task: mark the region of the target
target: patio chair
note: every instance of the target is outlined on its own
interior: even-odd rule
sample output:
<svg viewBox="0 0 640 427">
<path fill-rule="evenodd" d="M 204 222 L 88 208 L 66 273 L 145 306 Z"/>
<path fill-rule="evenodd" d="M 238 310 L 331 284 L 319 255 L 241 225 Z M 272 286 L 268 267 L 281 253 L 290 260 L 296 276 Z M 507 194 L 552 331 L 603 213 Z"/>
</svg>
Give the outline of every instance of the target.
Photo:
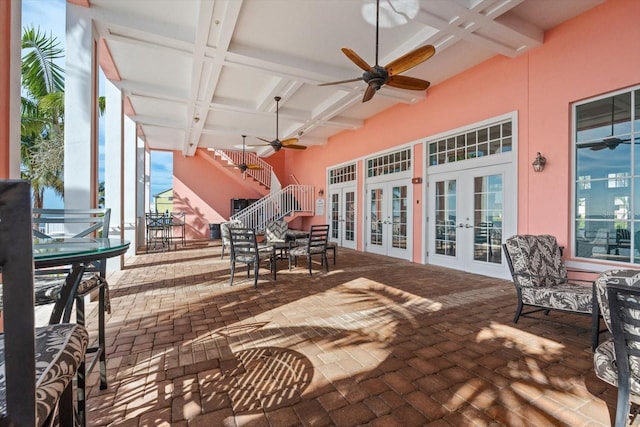
<svg viewBox="0 0 640 427">
<path fill-rule="evenodd" d="M 225 222 L 220 224 L 221 238 L 222 242 L 222 246 L 221 259 L 223 259 L 225 252 L 225 248 L 230 248 L 231 244 L 230 228 L 238 228 L 242 227 L 242 223 L 240 221 L 232 220 L 231 221 Z"/>
<path fill-rule="evenodd" d="M 274 281 L 276 278 L 276 273 L 274 257 L 274 246 L 258 245 L 255 230 L 247 228 L 240 228 L 232 227 L 228 229 L 230 233 L 231 251 L 230 262 L 231 264 L 230 285 L 233 285 L 236 263 L 243 263 L 247 265 L 247 277 L 250 277 L 250 270 L 253 265 L 254 279 L 254 288 L 257 288 L 260 262 L 264 260 L 268 260 L 270 269 L 273 273 Z"/>
<path fill-rule="evenodd" d="M 86 353 L 94 356 L 86 366 L 84 362 L 78 367 L 78 412 L 84 424 L 85 408 L 85 386 L 86 376 L 98 363 L 100 372 L 100 389 L 107 389 L 105 312 L 110 312 L 110 302 L 108 284 L 106 277 L 106 259 L 83 265 L 84 272 L 74 293 L 66 303 L 58 304 L 62 290 L 71 268 L 61 268 L 36 270 L 34 290 L 36 306 L 55 304 L 49 320 L 49 324 L 70 323 L 73 307 L 75 303 L 76 323 L 85 326 L 85 298 L 97 292 L 98 302 L 98 345 L 86 348 Z M 110 224 L 111 208 L 97 208 L 95 209 L 33 209 L 33 235 L 37 238 L 73 237 L 78 238 L 108 237 Z M 68 226 L 69 230 L 63 228 Z"/>
<path fill-rule="evenodd" d="M 309 274 L 312 275 L 312 255 L 320 255 L 322 264 L 323 262 L 328 273 L 327 246 L 329 231 L 329 225 L 324 225 L 312 225 L 310 229 L 309 236 L 304 243 L 299 243 L 298 246 L 294 247 L 289 250 L 289 270 L 291 270 L 292 262 L 297 266 L 297 256 L 305 256 L 307 259 Z"/>
<path fill-rule="evenodd" d="M 548 235 L 516 235 L 506 240 L 503 246 L 516 290 L 518 300 L 513 323 L 517 323 L 520 316 L 526 316 L 535 312 L 543 311 L 547 316 L 551 310 L 586 315 L 591 317 L 592 341 L 592 349 L 597 348 L 599 336 L 599 322 L 600 312 L 595 293 L 594 281 L 569 278 L 568 271 L 561 258 L 561 251 L 554 236 Z M 524 306 L 532 306 L 531 310 L 523 312 Z M 592 272 L 582 271 L 584 275 Z"/>
<path fill-rule="evenodd" d="M 599 345 L 594 353 L 594 369 L 597 376 L 602 380 L 618 388 L 618 394 L 615 421 L 615 427 L 627 426 L 630 409 L 630 400 L 636 403 L 640 402 L 640 271 L 634 270 L 610 270 L 601 274 L 596 281 L 596 289 L 601 311 L 607 327 L 612 334 L 611 338 Z"/>
<path fill-rule="evenodd" d="M 3 374 L 0 378 L 0 412 L 3 425 L 39 426 L 52 423 L 58 407 L 58 421 L 60 425 L 69 426 L 74 425 L 73 390 L 73 378 L 84 358 L 88 342 L 87 332 L 82 325 L 64 323 L 34 328 L 33 265 L 31 202 L 30 186 L 27 181 L 0 181 L 0 267 L 2 274 L 4 333 L 0 335 L 0 361 Z"/>
</svg>

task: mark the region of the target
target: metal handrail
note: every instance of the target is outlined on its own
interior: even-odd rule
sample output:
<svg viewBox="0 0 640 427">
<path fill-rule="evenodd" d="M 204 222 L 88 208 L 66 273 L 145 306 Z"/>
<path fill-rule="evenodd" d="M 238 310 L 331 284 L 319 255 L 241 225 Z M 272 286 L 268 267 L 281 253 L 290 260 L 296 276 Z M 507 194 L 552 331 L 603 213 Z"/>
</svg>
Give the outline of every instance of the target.
<svg viewBox="0 0 640 427">
<path fill-rule="evenodd" d="M 262 231 L 267 223 L 274 220 L 278 220 L 290 215 L 297 213 L 313 213 L 314 203 L 314 187 L 309 185 L 290 185 L 277 192 L 271 193 L 236 214 L 232 215 L 230 219 L 240 221 L 245 227 L 254 229 L 258 231 Z"/>
<path fill-rule="evenodd" d="M 253 152 L 245 152 L 243 157 L 243 151 L 234 151 L 217 149 L 213 151 L 216 155 L 230 163 L 238 165 L 244 161 L 247 164 L 258 164 L 263 169 L 247 169 L 246 173 L 252 177 L 261 184 L 268 188 L 271 188 L 272 167 Z"/>
</svg>

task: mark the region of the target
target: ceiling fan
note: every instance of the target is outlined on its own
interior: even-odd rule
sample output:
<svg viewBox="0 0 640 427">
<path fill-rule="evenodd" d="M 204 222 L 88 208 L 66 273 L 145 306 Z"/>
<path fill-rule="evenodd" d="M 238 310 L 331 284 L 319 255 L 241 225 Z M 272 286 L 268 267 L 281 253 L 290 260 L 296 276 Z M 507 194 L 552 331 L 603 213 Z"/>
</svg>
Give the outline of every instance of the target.
<svg viewBox="0 0 640 427">
<path fill-rule="evenodd" d="M 261 165 L 255 164 L 247 164 L 245 160 L 245 150 L 246 152 L 245 141 L 246 135 L 242 135 L 243 140 L 242 163 L 238 164 L 229 165 L 226 167 L 235 167 L 239 169 L 244 175 L 248 169 L 255 170 L 259 170 L 263 169 Z"/>
<path fill-rule="evenodd" d="M 282 141 L 279 140 L 279 114 L 278 116 L 279 108 L 279 102 L 282 98 L 279 96 L 275 96 L 274 98 L 276 102 L 276 138 L 272 141 L 267 140 L 262 138 L 257 138 L 265 142 L 272 147 L 274 151 L 278 151 L 282 148 L 294 149 L 303 150 L 308 147 L 300 145 L 297 144 L 298 140 L 297 138 L 292 138 L 286 139 Z"/>
<path fill-rule="evenodd" d="M 581 144 L 577 144 L 579 148 L 589 148 L 593 151 L 598 151 L 607 148 L 610 150 L 614 150 L 621 144 L 629 144 L 631 140 L 627 139 L 625 140 L 615 137 L 609 137 L 599 141 Z"/>
<path fill-rule="evenodd" d="M 418 48 L 396 59 L 383 67 L 378 64 L 379 16 L 380 11 L 379 0 L 376 0 L 376 38 L 375 65 L 372 67 L 352 50 L 348 48 L 341 48 L 342 51 L 350 60 L 364 71 L 363 75 L 357 78 L 320 84 L 319 86 L 323 86 L 339 84 L 362 80 L 368 85 L 363 97 L 363 102 L 369 101 L 374 95 L 376 91 L 386 84 L 394 88 L 413 90 L 425 90 L 430 86 L 430 82 L 420 79 L 407 76 L 403 76 L 399 74 L 412 68 L 432 57 L 435 53 L 435 48 L 431 45 L 426 45 Z"/>
</svg>

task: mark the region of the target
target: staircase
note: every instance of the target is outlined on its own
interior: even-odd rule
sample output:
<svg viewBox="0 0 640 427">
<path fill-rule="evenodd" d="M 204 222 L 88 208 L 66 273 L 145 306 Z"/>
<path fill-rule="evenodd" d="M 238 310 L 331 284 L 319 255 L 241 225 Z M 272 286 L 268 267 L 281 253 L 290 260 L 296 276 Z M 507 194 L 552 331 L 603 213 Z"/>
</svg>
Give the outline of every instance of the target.
<svg viewBox="0 0 640 427">
<path fill-rule="evenodd" d="M 238 220 L 246 227 L 260 231 L 264 230 L 265 226 L 269 221 L 283 219 L 287 220 L 293 219 L 299 216 L 309 216 L 313 215 L 314 209 L 314 187 L 309 185 L 289 185 L 281 190 L 270 194 L 252 204 L 247 208 L 231 216 L 230 220 Z"/>
<path fill-rule="evenodd" d="M 259 183 L 268 189 L 271 188 L 272 167 L 253 152 L 246 152 L 244 160 L 245 160 L 246 164 L 255 164 L 260 165 L 263 169 L 248 169 L 245 173 Z M 218 157 L 229 165 L 235 164 L 237 165 L 243 163 L 243 153 L 238 151 L 234 151 L 217 149 L 213 151 L 214 157 Z M 239 173 L 241 172 L 237 169 L 236 169 Z"/>
</svg>

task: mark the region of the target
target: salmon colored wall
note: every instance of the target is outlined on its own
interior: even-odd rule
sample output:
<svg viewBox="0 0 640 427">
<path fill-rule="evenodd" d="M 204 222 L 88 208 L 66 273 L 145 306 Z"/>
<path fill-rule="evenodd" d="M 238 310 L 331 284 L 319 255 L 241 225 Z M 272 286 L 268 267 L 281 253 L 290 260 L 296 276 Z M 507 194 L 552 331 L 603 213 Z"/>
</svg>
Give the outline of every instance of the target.
<svg viewBox="0 0 640 427">
<path fill-rule="evenodd" d="M 415 141 L 414 176 L 423 176 L 423 184 L 414 185 L 414 230 L 413 261 L 421 262 L 424 234 L 422 212 L 424 181 L 422 139 L 514 111 L 518 118 L 517 150 L 518 160 L 518 233 L 549 233 L 557 236 L 560 244 L 568 245 L 570 235 L 571 197 L 571 106 L 573 102 L 640 83 L 640 57 L 638 53 L 640 0 L 617 0 L 606 2 L 546 33 L 544 44 L 516 58 L 497 56 L 444 82 L 434 84 L 428 91 L 426 99 L 414 105 L 397 105 L 366 121 L 362 129 L 343 132 L 331 138 L 326 146 L 311 146 L 305 151 L 284 150 L 265 160 L 277 164 L 283 186 L 290 183 L 290 174 L 295 175 L 300 182 L 324 189 L 326 198 L 326 168 Z M 358 220 L 358 246 L 361 250 L 364 169 L 362 161 L 358 161 Z M 543 173 L 534 173 L 531 164 L 538 150 L 546 157 L 548 162 Z M 301 220 L 301 229 L 312 223 L 326 222 L 325 215 Z M 182 171 L 174 169 L 179 179 Z M 559 220 L 549 221 L 550 214 Z M 184 159 L 185 165 L 194 159 Z"/>
<path fill-rule="evenodd" d="M 0 179 L 6 179 L 10 177 L 10 170 L 9 166 L 10 156 L 10 146 L 9 142 L 10 136 L 9 130 L 10 116 L 10 80 L 11 38 L 11 10 L 12 2 L 8 1 L 4 1 L 0 3 Z"/>
<path fill-rule="evenodd" d="M 177 151 L 173 157 L 173 169 L 174 211 L 185 212 L 187 225 L 186 235 L 187 239 L 205 239 L 209 237 L 208 223 L 219 223 L 227 221 L 230 215 L 230 203 L 231 198 L 258 199 L 264 196 L 255 187 L 248 185 L 234 169 L 221 166 L 217 161 L 208 159 L 209 154 L 199 152 L 193 157 L 184 157 Z"/>
<path fill-rule="evenodd" d="M 571 161 L 571 103 L 640 83 L 640 27 L 637 22 L 640 15 L 640 2 L 632 0 L 617 0 L 608 2 L 546 33 L 544 46 L 530 53 L 530 103 L 529 118 L 531 125 L 528 138 L 531 142 L 531 149 L 525 154 L 520 152 L 521 175 L 526 170 L 531 179 L 529 187 L 519 186 L 520 201 L 528 193 L 528 210 L 520 209 L 519 230 L 534 233 L 547 232 L 557 236 L 560 244 L 569 245 L 571 225 Z M 541 151 L 547 159 L 547 164 L 543 173 L 534 174 L 526 163 L 533 161 L 536 151 Z M 552 222 L 548 221 L 549 212 L 557 213 L 563 220 Z"/>
</svg>

